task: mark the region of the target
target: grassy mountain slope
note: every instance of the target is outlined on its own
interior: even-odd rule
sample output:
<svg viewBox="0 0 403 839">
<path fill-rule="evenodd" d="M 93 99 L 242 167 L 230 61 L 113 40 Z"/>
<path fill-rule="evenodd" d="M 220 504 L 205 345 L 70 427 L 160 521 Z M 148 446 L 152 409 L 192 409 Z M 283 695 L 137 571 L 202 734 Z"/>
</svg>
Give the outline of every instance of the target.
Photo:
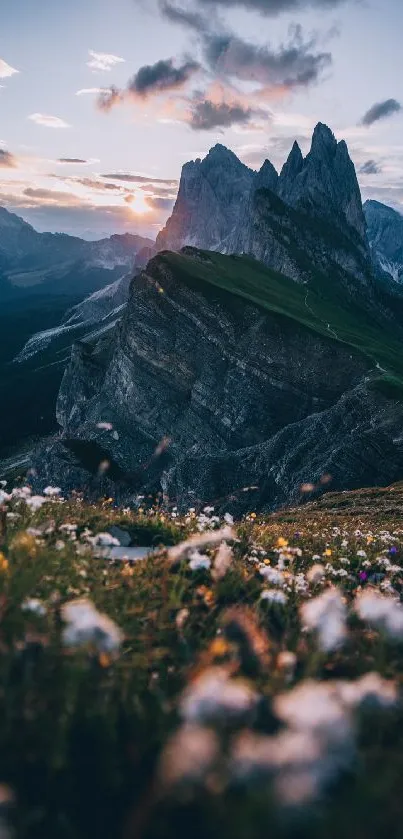
<svg viewBox="0 0 403 839">
<path fill-rule="evenodd" d="M 400 340 L 394 335 L 392 329 L 382 328 L 374 315 L 346 297 L 338 294 L 337 288 L 332 286 L 331 277 L 326 284 L 319 274 L 309 286 L 300 284 L 246 256 L 224 256 L 217 253 L 198 251 L 200 257 L 196 259 L 190 250 L 186 253 L 176 253 L 166 252 L 158 257 L 167 263 L 185 283 L 209 285 L 231 292 L 267 310 L 292 319 L 325 337 L 350 345 L 372 359 L 378 369 L 395 382 L 397 393 L 403 386 L 403 363 Z"/>
</svg>

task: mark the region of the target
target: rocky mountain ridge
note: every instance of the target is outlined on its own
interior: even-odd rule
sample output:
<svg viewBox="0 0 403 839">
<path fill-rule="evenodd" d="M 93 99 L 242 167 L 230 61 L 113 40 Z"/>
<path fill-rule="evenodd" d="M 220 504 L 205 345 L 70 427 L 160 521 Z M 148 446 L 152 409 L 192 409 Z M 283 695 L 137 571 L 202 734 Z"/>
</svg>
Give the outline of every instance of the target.
<svg viewBox="0 0 403 839">
<path fill-rule="evenodd" d="M 366 225 L 356 173 L 345 142 L 338 142 L 328 127 L 319 122 L 313 133 L 310 153 L 304 158 L 296 141 L 279 175 L 268 159 L 257 173 L 245 167 L 231 151 L 217 144 L 203 160 L 192 161 L 183 167 L 178 196 L 171 217 L 157 238 L 157 249 L 177 250 L 187 245 L 228 253 L 252 253 L 247 248 L 255 233 L 253 211 L 257 195 L 261 189 L 268 190 L 280 199 L 283 204 L 306 215 L 308 219 L 324 219 L 339 229 L 364 252 L 368 246 L 366 239 Z M 269 253 L 264 261 L 271 267 L 282 268 L 274 263 L 274 253 Z M 259 249 L 264 253 L 262 241 Z"/>
<path fill-rule="evenodd" d="M 400 361 L 403 336 L 403 301 L 389 277 L 377 273 L 368 240 L 356 175 L 345 144 L 337 142 L 328 128 L 319 124 L 314 134 L 311 151 L 304 160 L 296 144 L 279 177 L 268 161 L 256 175 L 222 146 L 216 146 L 204 160 L 185 165 L 174 213 L 157 240 L 157 249 L 165 244 L 178 254 L 164 250 L 155 256 L 131 284 L 128 304 L 114 331 L 76 344 L 62 383 L 56 410 L 61 434 L 41 448 L 35 460 L 39 482 L 61 481 L 65 491 L 81 487 L 91 496 L 106 493 L 128 501 L 138 492 L 163 493 L 165 500 L 184 508 L 212 503 L 237 513 L 250 509 L 271 509 L 301 498 L 301 485 L 307 482 L 323 491 L 322 476 L 331 476 L 330 484 L 335 490 L 390 483 L 403 475 L 402 401 L 403 365 Z"/>
</svg>

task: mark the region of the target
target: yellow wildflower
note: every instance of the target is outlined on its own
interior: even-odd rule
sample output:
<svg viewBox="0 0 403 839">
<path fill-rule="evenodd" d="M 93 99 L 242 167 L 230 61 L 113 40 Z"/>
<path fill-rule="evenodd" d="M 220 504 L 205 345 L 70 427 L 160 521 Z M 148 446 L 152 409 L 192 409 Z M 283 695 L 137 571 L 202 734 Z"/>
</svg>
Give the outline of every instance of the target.
<svg viewBox="0 0 403 839">
<path fill-rule="evenodd" d="M 212 643 L 210 647 L 210 652 L 212 656 L 220 657 L 224 655 L 228 652 L 229 648 L 227 641 L 222 637 L 220 637 L 215 639 Z"/>
</svg>

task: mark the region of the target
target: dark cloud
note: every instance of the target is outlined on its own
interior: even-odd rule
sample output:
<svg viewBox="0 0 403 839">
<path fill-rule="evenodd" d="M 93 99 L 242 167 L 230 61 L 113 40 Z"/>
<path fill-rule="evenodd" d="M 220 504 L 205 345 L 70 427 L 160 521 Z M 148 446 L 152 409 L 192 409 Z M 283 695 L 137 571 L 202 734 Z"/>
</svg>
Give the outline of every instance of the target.
<svg viewBox="0 0 403 839">
<path fill-rule="evenodd" d="M 378 174 L 382 172 L 382 170 L 378 163 L 372 159 L 365 162 L 359 169 L 359 174 L 373 175 Z"/>
<path fill-rule="evenodd" d="M 360 123 L 365 126 L 370 126 L 378 121 L 386 118 L 402 110 L 402 105 L 395 99 L 391 98 L 382 102 L 374 104 L 366 113 Z"/>
<path fill-rule="evenodd" d="M 4 149 L 0 149 L 0 167 L 9 168 L 17 168 L 17 161 L 14 155 Z"/>
<path fill-rule="evenodd" d="M 123 101 L 123 92 L 115 86 L 113 85 L 108 89 L 102 90 L 97 99 L 97 105 L 99 109 L 108 112 L 116 105 Z"/>
<path fill-rule="evenodd" d="M 160 0 L 160 9 L 164 17 L 173 23 L 179 24 L 190 28 L 200 32 L 204 31 L 209 28 L 205 17 L 197 12 L 177 7 L 167 0 Z"/>
<path fill-rule="evenodd" d="M 256 113 L 250 108 L 246 108 L 239 104 L 232 105 L 224 102 L 217 104 L 209 100 L 194 103 L 189 124 L 193 130 L 209 130 L 217 128 L 227 128 L 234 124 L 246 124 Z"/>
<path fill-rule="evenodd" d="M 128 82 L 125 89 L 120 89 L 115 86 L 101 92 L 98 97 L 97 104 L 99 109 L 108 112 L 116 105 L 124 102 L 127 97 L 146 99 L 151 96 L 175 90 L 185 85 L 192 75 L 200 69 L 200 65 L 192 60 L 186 60 L 180 66 L 175 66 L 173 59 L 162 59 L 151 65 L 143 65 Z"/>
<path fill-rule="evenodd" d="M 160 184 L 170 186 L 177 186 L 178 182 L 175 180 L 156 178 L 140 175 L 128 173 L 110 173 L 108 174 L 101 174 L 101 177 L 107 179 L 123 181 L 131 183 L 144 184 Z"/>
<path fill-rule="evenodd" d="M 73 158 L 63 157 L 58 159 L 59 163 L 74 164 L 87 164 L 88 162 L 89 161 L 83 159 L 77 158 Z"/>
<path fill-rule="evenodd" d="M 171 59 L 166 60 L 162 59 L 151 65 L 146 65 L 140 68 L 136 74 L 128 81 L 127 89 L 131 93 L 145 98 L 151 95 L 176 89 L 183 86 L 199 68 L 199 64 L 191 60 L 186 61 L 181 65 L 176 67 Z"/>
<path fill-rule="evenodd" d="M 212 33 L 204 36 L 204 55 L 211 69 L 218 73 L 245 81 L 255 81 L 264 86 L 282 86 L 289 88 L 308 85 L 316 81 L 323 70 L 331 64 L 332 57 L 329 52 L 315 51 L 315 38 L 304 41 L 301 26 L 293 26 L 290 31 L 288 43 L 282 45 L 276 50 L 268 46 L 258 46 L 237 36 Z"/>
<path fill-rule="evenodd" d="M 206 10 L 213 8 L 231 9 L 237 6 L 252 11 L 257 11 L 266 16 L 275 16 L 285 12 L 290 12 L 299 11 L 309 8 L 316 8 L 329 10 L 341 5 L 349 0 L 197 0 L 198 6 Z"/>
</svg>

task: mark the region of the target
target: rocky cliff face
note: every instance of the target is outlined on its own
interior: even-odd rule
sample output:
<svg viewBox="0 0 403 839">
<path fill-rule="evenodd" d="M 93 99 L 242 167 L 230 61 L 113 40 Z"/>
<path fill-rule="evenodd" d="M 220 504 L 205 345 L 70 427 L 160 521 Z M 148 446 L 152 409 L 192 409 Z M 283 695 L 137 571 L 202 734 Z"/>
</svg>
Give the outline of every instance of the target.
<svg viewBox="0 0 403 839">
<path fill-rule="evenodd" d="M 278 183 L 278 192 L 284 201 L 292 207 L 305 211 L 308 215 L 329 219 L 332 224 L 340 227 L 350 234 L 364 240 L 366 235 L 366 225 L 362 207 L 360 191 L 354 166 L 349 155 L 345 141 L 338 142 L 329 128 L 320 122 L 313 132 L 311 150 L 304 160 L 296 143 L 282 171 Z"/>
<path fill-rule="evenodd" d="M 377 201 L 368 201 L 363 205 L 368 228 L 368 237 L 375 258 L 381 267 L 385 271 L 398 283 L 403 283 L 403 217 L 400 213 Z"/>
<path fill-rule="evenodd" d="M 157 250 L 169 249 L 178 250 L 185 245 L 194 245 L 213 250 L 224 250 L 227 237 L 231 234 L 238 221 L 240 209 L 248 196 L 255 173 L 240 162 L 234 153 L 218 143 L 210 151 L 204 160 L 191 161 L 183 167 L 177 200 L 171 217 L 157 238 Z"/>
<path fill-rule="evenodd" d="M 324 247 L 333 249 L 333 262 L 338 260 L 337 246 L 340 245 L 340 264 L 349 270 L 351 259 L 345 252 L 360 251 L 361 275 L 364 260 L 369 264 L 369 255 L 365 221 L 356 173 L 344 141 L 338 142 L 328 127 L 320 123 L 314 130 L 310 152 L 304 160 L 299 146 L 295 142 L 279 176 L 270 161 L 266 160 L 259 172 L 250 171 L 229 151 L 222 146 L 215 146 L 204 160 L 188 163 L 183 168 L 178 197 L 171 217 L 157 239 L 157 247 L 178 250 L 186 244 L 227 253 L 248 253 L 264 261 L 268 266 L 287 273 L 291 270 L 290 261 L 284 254 L 283 232 L 289 239 L 286 247 L 287 253 L 297 225 L 296 248 L 302 232 L 311 229 L 310 239 L 318 237 L 318 220 L 325 222 L 336 231 L 333 245 L 329 236 Z M 265 199 L 269 210 L 262 225 L 263 199 L 257 197 L 260 190 L 271 192 Z M 301 269 L 297 270 L 289 275 L 301 280 Z M 344 243 L 340 243 L 340 231 L 344 238 Z M 282 200 L 276 203 L 273 196 Z"/>
<path fill-rule="evenodd" d="M 300 498 L 300 484 L 332 474 L 332 487 L 346 489 L 373 483 L 390 483 L 403 473 L 402 405 L 389 401 L 370 385 L 377 363 L 345 343 L 305 325 L 303 309 L 296 315 L 295 300 L 283 305 L 290 315 L 279 314 L 279 305 L 268 295 L 270 310 L 245 301 L 242 278 L 250 275 L 251 289 L 255 279 L 253 261 L 221 256 L 219 267 L 228 289 L 237 281 L 237 293 L 212 285 L 209 280 L 210 254 L 191 250 L 176 258 L 164 253 L 154 258 L 132 284 L 127 310 L 114 335 L 76 346 L 61 387 L 57 411 L 62 434 L 38 454 L 39 481 L 55 481 L 66 490 L 79 487 L 95 495 L 109 491 L 122 500 L 140 491 L 164 492 L 166 498 L 184 508 L 210 502 L 235 512 L 251 509 L 271 508 Z M 261 282 L 282 284 L 278 277 L 258 273 Z M 284 295 L 291 292 L 284 280 Z"/>
</svg>

